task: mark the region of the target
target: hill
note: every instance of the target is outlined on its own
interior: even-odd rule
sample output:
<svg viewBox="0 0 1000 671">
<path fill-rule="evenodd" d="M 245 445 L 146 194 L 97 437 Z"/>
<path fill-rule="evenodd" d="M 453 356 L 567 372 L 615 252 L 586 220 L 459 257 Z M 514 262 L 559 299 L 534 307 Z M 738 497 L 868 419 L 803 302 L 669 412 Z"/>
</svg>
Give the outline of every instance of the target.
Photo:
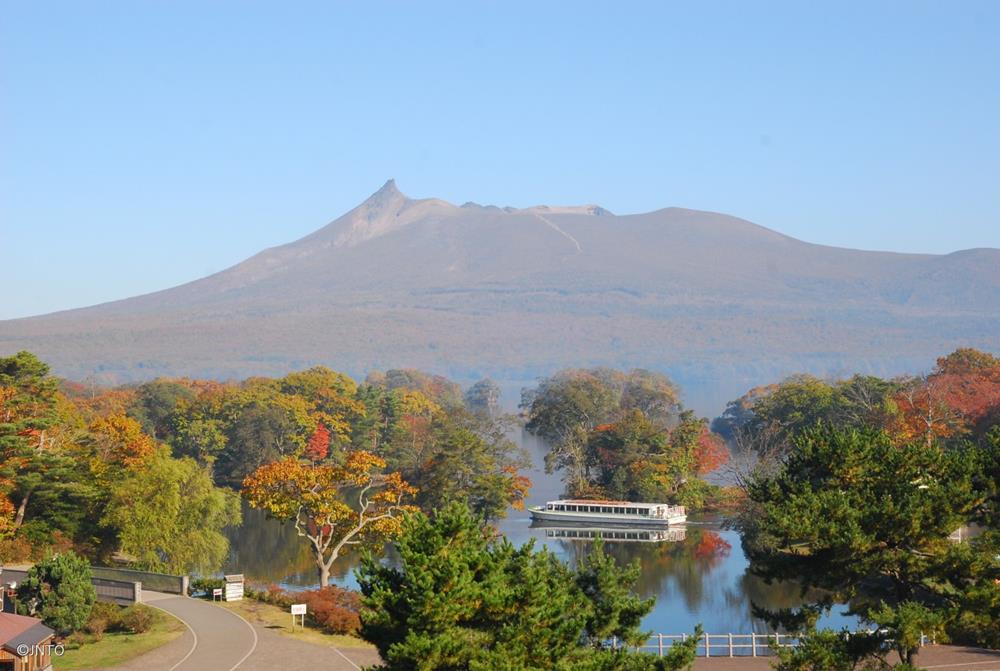
<svg viewBox="0 0 1000 671">
<path fill-rule="evenodd" d="M 599 206 L 508 208 L 408 198 L 390 181 L 358 207 L 304 238 L 260 253 L 224 271 L 175 288 L 101 305 L 0 323 L 0 354 L 28 348 L 52 363 L 59 374 L 80 380 L 94 375 L 103 381 L 139 380 L 166 374 L 224 378 L 281 373 L 320 362 L 359 376 L 374 368 L 419 367 L 467 381 L 488 374 L 511 390 L 559 367 L 588 365 L 641 366 L 668 371 L 686 388 L 689 402 L 707 414 L 749 386 L 800 370 L 829 375 L 863 370 L 884 375 L 929 369 L 935 357 L 964 345 L 1000 351 L 1000 249 L 972 249 L 941 256 L 862 251 L 810 244 L 728 215 L 675 208 L 620 217 Z"/>
</svg>

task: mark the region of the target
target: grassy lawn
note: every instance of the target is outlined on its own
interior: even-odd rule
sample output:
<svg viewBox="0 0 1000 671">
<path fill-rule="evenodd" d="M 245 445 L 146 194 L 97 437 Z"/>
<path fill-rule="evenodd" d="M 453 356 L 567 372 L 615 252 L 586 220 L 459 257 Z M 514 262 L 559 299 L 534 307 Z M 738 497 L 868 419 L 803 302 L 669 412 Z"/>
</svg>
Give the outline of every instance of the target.
<svg viewBox="0 0 1000 671">
<path fill-rule="evenodd" d="M 258 624 L 284 635 L 306 642 L 326 646 L 332 646 L 340 648 L 374 648 L 370 644 L 355 636 L 326 634 L 320 630 L 308 626 L 304 629 L 296 624 L 293 630 L 289 611 L 274 605 L 249 599 L 233 602 L 217 602 L 217 604 L 240 615 L 253 624 Z"/>
<path fill-rule="evenodd" d="M 154 610 L 154 621 L 150 630 L 141 634 L 119 633 L 105 633 L 101 639 L 96 641 L 90 636 L 85 637 L 85 641 L 81 646 L 74 648 L 67 643 L 65 655 L 52 657 L 55 671 L 65 671 L 116 666 L 163 645 L 182 635 L 186 628 L 179 620 L 161 610 Z"/>
</svg>

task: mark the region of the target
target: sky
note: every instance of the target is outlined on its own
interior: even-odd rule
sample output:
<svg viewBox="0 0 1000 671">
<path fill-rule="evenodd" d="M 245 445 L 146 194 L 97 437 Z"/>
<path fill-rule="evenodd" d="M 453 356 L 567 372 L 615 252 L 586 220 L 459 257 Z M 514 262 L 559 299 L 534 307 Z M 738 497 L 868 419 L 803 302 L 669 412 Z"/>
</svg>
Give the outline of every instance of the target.
<svg viewBox="0 0 1000 671">
<path fill-rule="evenodd" d="M 23 2 L 0 1 L 0 280 L 7 289 L 0 304 L 0 320 L 82 306 L 167 288 L 223 269 L 263 249 L 301 237 L 360 203 L 391 177 L 408 196 L 514 206 L 597 203 L 621 215 L 675 206 L 726 212 L 810 242 L 857 248 L 932 253 L 1000 244 L 1000 2 L 419 2 Z"/>
</svg>

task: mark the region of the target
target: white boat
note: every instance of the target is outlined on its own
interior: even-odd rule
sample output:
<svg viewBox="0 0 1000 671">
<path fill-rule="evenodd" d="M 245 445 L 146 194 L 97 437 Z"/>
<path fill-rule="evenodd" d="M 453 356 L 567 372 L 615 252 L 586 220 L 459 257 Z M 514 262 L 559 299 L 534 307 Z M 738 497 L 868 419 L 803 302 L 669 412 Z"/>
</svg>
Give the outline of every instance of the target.
<svg viewBox="0 0 1000 671">
<path fill-rule="evenodd" d="M 686 512 L 684 507 L 660 503 L 649 503 L 597 500 L 568 499 L 549 501 L 543 506 L 535 506 L 528 508 L 532 518 L 549 522 L 563 522 L 586 523 L 596 526 L 609 524 L 626 526 L 661 527 L 678 524 L 683 524 L 686 520 Z"/>
</svg>

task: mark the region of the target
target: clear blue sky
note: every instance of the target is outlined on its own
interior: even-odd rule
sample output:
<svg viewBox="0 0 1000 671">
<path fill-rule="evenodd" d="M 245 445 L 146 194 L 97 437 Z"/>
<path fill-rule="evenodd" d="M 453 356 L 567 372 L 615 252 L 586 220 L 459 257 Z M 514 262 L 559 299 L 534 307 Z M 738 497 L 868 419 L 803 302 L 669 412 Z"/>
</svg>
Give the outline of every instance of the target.
<svg viewBox="0 0 1000 671">
<path fill-rule="evenodd" d="M 261 249 L 300 237 L 345 212 L 393 176 L 407 195 L 518 206 L 595 202 L 621 214 L 673 205 L 727 212 L 809 241 L 862 248 L 941 253 L 1000 242 L 1000 2 L 587 3 L 575 2 L 478 3 L 128 2 L 1 2 L 0 7 L 0 243 L 1 319 L 85 305 L 167 287 L 222 269 Z"/>
</svg>

